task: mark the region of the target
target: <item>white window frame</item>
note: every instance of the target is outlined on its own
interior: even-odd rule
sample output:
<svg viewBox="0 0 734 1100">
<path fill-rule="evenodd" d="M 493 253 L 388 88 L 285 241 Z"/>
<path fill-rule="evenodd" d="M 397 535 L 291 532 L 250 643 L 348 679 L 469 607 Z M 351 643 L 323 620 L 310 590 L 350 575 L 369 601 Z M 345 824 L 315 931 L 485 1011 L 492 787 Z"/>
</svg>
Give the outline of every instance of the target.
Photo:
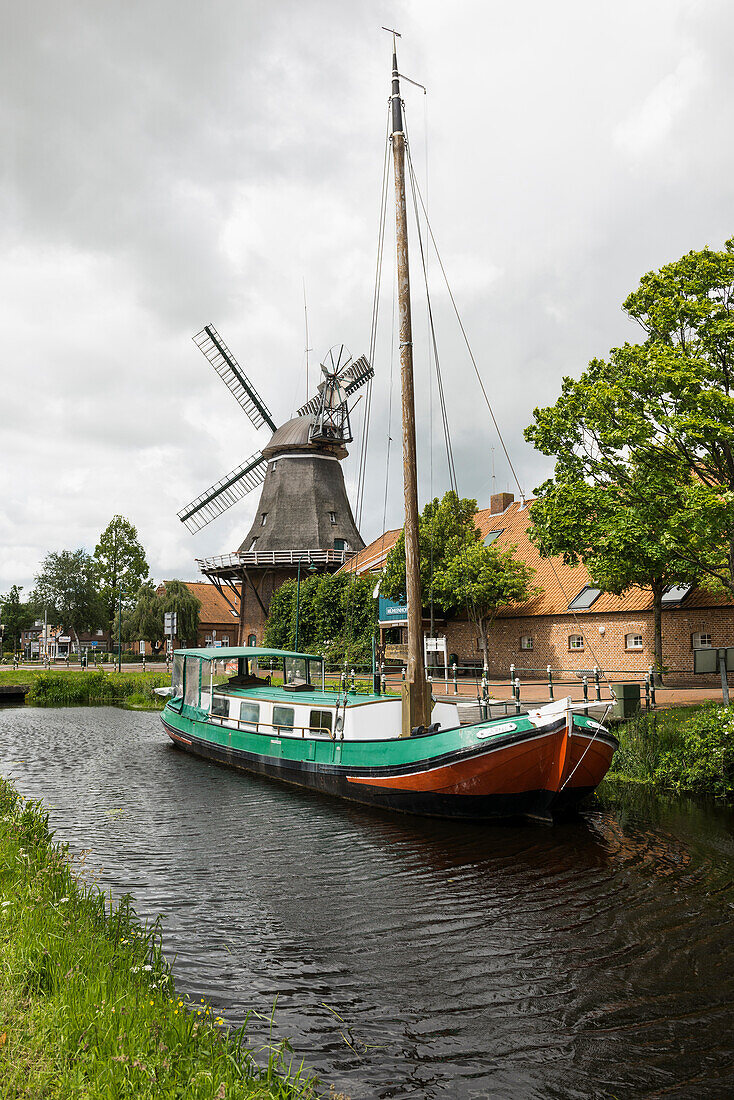
<svg viewBox="0 0 734 1100">
<path fill-rule="evenodd" d="M 579 634 L 568 635 L 568 650 L 571 652 L 579 652 L 584 651 L 584 640 L 583 635 Z M 581 644 L 574 644 L 577 640 Z"/>
<path fill-rule="evenodd" d="M 529 635 L 525 635 L 520 637 L 520 649 L 524 651 L 532 651 L 534 647 L 534 643 L 533 636 Z"/>
<path fill-rule="evenodd" d="M 641 633 L 633 632 L 625 634 L 625 649 L 631 651 L 638 651 L 644 649 L 644 638 Z M 639 638 L 639 642 L 635 641 Z"/>
<path fill-rule="evenodd" d="M 713 648 L 710 631 L 701 631 L 693 634 L 692 637 L 692 649 L 708 649 Z M 708 641 L 703 641 L 703 639 L 708 639 Z"/>
</svg>

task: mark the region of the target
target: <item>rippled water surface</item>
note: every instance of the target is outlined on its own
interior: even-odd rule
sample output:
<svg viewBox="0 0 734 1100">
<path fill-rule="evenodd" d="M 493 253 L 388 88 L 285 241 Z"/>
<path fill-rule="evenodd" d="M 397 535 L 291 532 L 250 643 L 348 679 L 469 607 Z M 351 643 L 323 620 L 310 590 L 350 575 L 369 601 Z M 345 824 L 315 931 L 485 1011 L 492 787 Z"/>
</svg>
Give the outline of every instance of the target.
<svg viewBox="0 0 734 1100">
<path fill-rule="evenodd" d="M 731 811 L 681 802 L 610 797 L 578 821 L 553 828 L 472 826 L 388 816 L 245 776 L 187 756 L 170 746 L 157 715 L 104 709 L 0 710 L 0 769 L 27 797 L 44 799 L 57 835 L 74 849 L 90 848 L 104 887 L 131 893 L 142 916 L 164 915 L 164 946 L 175 961 L 178 989 L 210 1000 L 234 1022 L 252 1008 L 268 1014 L 277 996 L 276 1036 L 290 1035 L 296 1054 L 355 1100 L 376 1097 L 721 1097 L 734 1094 L 734 969 Z"/>
</svg>

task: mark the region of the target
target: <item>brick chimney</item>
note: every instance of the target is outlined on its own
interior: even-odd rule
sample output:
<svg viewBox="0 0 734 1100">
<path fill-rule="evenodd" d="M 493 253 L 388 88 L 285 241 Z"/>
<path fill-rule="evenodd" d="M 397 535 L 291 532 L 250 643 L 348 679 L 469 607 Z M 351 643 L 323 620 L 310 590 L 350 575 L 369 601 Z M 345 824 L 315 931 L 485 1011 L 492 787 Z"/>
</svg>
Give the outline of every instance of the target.
<svg viewBox="0 0 734 1100">
<path fill-rule="evenodd" d="M 514 494 L 510 492 L 504 492 L 502 493 L 492 494 L 490 498 L 490 514 L 495 514 L 504 512 L 514 501 Z"/>
</svg>

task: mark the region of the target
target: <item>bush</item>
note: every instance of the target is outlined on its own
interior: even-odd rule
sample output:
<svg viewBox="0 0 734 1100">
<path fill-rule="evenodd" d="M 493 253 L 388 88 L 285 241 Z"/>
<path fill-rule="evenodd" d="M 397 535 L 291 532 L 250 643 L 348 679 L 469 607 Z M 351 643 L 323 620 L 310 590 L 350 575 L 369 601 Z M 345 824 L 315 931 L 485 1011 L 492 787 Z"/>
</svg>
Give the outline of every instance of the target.
<svg viewBox="0 0 734 1100">
<path fill-rule="evenodd" d="M 641 714 L 619 730 L 620 748 L 614 757 L 610 774 L 651 783 L 663 789 L 718 796 L 734 794 L 734 708 L 710 703 L 694 708 L 681 708 L 649 714 Z"/>
</svg>

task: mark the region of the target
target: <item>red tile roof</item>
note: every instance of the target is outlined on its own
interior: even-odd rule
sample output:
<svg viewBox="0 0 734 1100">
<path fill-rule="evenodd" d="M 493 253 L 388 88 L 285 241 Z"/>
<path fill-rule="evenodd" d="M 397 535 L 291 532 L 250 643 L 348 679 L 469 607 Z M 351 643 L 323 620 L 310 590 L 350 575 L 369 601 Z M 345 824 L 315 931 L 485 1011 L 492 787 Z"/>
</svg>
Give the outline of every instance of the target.
<svg viewBox="0 0 734 1100">
<path fill-rule="evenodd" d="M 200 627 L 205 627 L 209 624 L 231 624 L 238 625 L 238 617 L 234 615 L 229 605 L 212 583 L 208 582 L 193 582 L 185 581 L 186 587 L 201 601 L 201 608 L 199 616 Z M 229 589 L 227 595 L 235 608 L 239 613 L 239 600 Z"/>
<path fill-rule="evenodd" d="M 476 512 L 475 521 L 484 539 L 491 530 L 501 532 L 493 544 L 500 548 L 515 547 L 515 554 L 535 570 L 533 584 L 542 588 L 542 592 L 524 603 L 508 606 L 498 613 L 500 617 L 511 618 L 525 616 L 569 614 L 568 605 L 591 580 L 584 566 L 567 566 L 560 557 L 541 558 L 537 547 L 528 536 L 529 506 L 534 502 L 530 499 L 524 502 L 514 501 L 502 512 L 492 513 L 489 508 Z M 584 613 L 642 612 L 652 610 L 652 594 L 650 589 L 632 589 L 622 596 L 602 593 Z M 400 529 L 387 531 L 363 550 L 343 568 L 361 573 L 379 571 L 400 533 Z M 696 587 L 685 599 L 683 606 L 690 608 L 730 606 L 733 601 Z"/>
</svg>

